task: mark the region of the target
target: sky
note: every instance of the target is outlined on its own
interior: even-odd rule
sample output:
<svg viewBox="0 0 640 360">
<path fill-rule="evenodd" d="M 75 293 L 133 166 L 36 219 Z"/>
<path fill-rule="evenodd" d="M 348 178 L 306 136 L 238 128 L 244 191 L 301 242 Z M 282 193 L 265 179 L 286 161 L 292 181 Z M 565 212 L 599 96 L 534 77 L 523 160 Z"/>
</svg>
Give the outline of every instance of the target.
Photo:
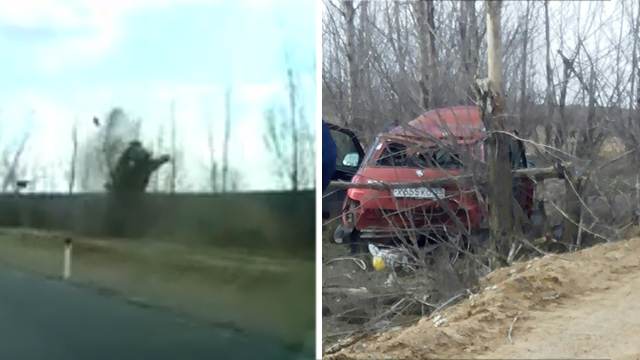
<svg viewBox="0 0 640 360">
<path fill-rule="evenodd" d="M 281 184 L 273 174 L 274 160 L 264 147 L 265 112 L 269 107 L 287 107 L 287 67 L 293 69 L 299 90 L 298 99 L 311 132 L 315 109 L 315 2 L 295 0 L 120 0 L 102 1 L 80 0 L 0 0 L 0 43 L 2 80 L 0 84 L 0 151 L 15 148 L 25 132 L 30 134 L 22 161 L 24 178 L 46 172 L 48 180 L 34 180 L 33 189 L 44 191 L 61 191 L 67 188 L 66 169 L 71 153 L 71 128 L 76 121 L 81 142 L 92 137 L 97 130 L 91 120 L 95 116 L 103 119 L 112 107 L 121 107 L 130 117 L 142 120 L 142 141 L 152 146 L 160 129 L 170 129 L 171 103 L 175 102 L 175 117 L 179 124 L 178 142 L 182 150 L 184 178 L 179 191 L 199 191 L 205 189 L 208 157 L 207 128 L 213 127 L 217 152 L 220 156 L 224 119 L 224 96 L 226 88 L 231 90 L 231 120 L 230 163 L 240 172 L 242 190 L 277 190 Z"/>
</svg>

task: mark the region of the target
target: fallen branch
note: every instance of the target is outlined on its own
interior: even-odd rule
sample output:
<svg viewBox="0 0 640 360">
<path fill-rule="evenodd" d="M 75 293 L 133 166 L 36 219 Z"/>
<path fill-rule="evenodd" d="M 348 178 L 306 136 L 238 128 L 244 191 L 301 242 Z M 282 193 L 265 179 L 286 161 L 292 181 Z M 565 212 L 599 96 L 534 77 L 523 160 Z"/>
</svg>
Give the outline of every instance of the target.
<svg viewBox="0 0 640 360">
<path fill-rule="evenodd" d="M 340 258 L 335 258 L 327 261 L 322 265 L 327 265 L 334 262 L 344 260 L 351 260 L 354 262 L 364 271 L 367 269 L 366 263 L 361 259 L 353 257 L 338 257 Z"/>
<path fill-rule="evenodd" d="M 432 316 L 436 314 L 441 310 L 461 297 L 469 293 L 469 291 L 467 288 L 466 290 L 454 296 L 441 304 L 432 312 Z"/>
<path fill-rule="evenodd" d="M 518 319 L 519 315 L 516 315 L 513 320 L 508 331 L 508 339 L 510 344 L 513 344 L 512 338 L 512 334 L 513 328 L 515 324 Z"/>
<path fill-rule="evenodd" d="M 324 353 L 326 355 L 332 354 L 337 352 L 341 350 L 354 344 L 367 336 L 370 332 L 366 331 L 356 335 L 354 335 L 329 347 Z"/>
<path fill-rule="evenodd" d="M 385 182 L 376 180 L 372 180 L 366 183 L 355 183 L 340 181 L 331 181 L 330 186 L 336 189 L 347 189 L 351 188 L 364 189 L 385 190 L 397 188 L 416 188 L 428 186 L 435 186 L 454 183 L 474 183 L 485 184 L 489 181 L 483 176 L 475 176 L 471 174 L 461 175 L 445 177 L 431 180 L 426 180 L 418 182 Z M 571 164 L 559 164 L 555 166 L 540 168 L 533 168 L 517 169 L 512 172 L 514 177 L 522 177 L 535 179 L 537 181 L 552 178 L 562 178 L 564 175 L 564 169 Z"/>
<path fill-rule="evenodd" d="M 323 288 L 323 295 L 326 294 L 339 294 L 358 295 L 362 296 L 363 295 L 369 295 L 370 293 L 365 287 L 361 287 L 359 288 Z"/>
</svg>

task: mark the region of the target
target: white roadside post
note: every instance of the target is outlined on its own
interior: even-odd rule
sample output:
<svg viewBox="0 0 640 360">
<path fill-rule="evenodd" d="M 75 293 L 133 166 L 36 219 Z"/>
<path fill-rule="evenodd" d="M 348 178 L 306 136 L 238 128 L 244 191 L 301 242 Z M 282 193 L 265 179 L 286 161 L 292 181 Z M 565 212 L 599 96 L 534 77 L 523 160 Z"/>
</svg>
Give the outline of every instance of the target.
<svg viewBox="0 0 640 360">
<path fill-rule="evenodd" d="M 64 248 L 64 254 L 63 275 L 63 279 L 66 280 L 70 278 L 71 274 L 71 260 L 72 246 L 72 242 L 71 238 L 67 238 L 65 239 Z"/>
</svg>

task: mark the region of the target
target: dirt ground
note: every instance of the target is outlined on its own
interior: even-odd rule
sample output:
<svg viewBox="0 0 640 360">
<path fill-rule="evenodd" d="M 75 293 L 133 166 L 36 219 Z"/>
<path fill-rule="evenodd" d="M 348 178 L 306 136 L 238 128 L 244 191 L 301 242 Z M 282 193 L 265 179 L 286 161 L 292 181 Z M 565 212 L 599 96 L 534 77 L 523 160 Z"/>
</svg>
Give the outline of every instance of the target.
<svg viewBox="0 0 640 360">
<path fill-rule="evenodd" d="M 331 359 L 389 359 L 467 358 L 589 358 L 640 359 L 640 256 L 640 237 L 629 240 L 599 245 L 578 252 L 547 256 L 500 269 L 483 278 L 479 287 L 471 290 L 469 296 L 457 304 L 422 319 L 409 327 L 400 327 L 365 338 L 327 357 Z"/>
<path fill-rule="evenodd" d="M 314 263 L 310 260 L 298 260 L 287 254 L 263 253 L 246 249 L 218 248 L 204 245 L 161 242 L 150 239 L 127 240 L 104 238 L 91 238 L 58 232 L 1 228 L 0 233 L 0 262 L 20 270 L 33 272 L 50 277 L 60 277 L 62 271 L 63 241 L 68 235 L 73 238 L 72 282 L 77 285 L 97 288 L 106 295 L 123 296 L 129 301 L 142 306 L 156 306 L 214 323 L 239 329 L 249 329 L 264 332 L 277 337 L 294 347 L 313 346 L 314 322 Z"/>
</svg>

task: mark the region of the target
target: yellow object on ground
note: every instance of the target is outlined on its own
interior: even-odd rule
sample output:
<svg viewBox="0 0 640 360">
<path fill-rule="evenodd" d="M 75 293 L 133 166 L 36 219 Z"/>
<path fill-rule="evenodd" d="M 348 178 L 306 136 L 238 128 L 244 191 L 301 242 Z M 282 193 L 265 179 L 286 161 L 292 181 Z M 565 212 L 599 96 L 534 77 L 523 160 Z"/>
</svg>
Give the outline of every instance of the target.
<svg viewBox="0 0 640 360">
<path fill-rule="evenodd" d="M 384 259 L 380 256 L 374 256 L 372 260 L 372 262 L 373 266 L 376 271 L 380 271 L 384 269 L 385 268 L 385 264 Z"/>
</svg>

